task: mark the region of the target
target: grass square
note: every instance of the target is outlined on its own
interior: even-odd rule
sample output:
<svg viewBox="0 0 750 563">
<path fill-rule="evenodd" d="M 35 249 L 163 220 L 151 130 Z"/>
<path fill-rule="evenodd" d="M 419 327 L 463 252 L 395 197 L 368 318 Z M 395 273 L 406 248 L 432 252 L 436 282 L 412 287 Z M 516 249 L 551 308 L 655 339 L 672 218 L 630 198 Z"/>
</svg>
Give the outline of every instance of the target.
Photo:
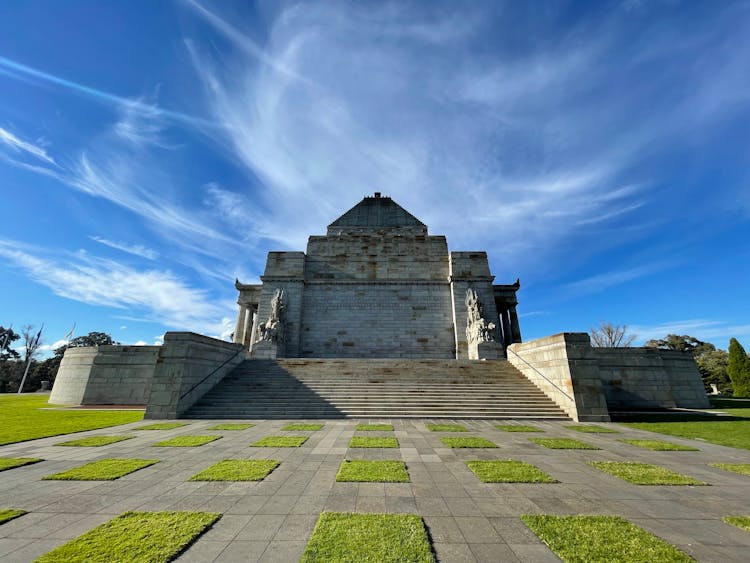
<svg viewBox="0 0 750 563">
<path fill-rule="evenodd" d="M 43 461 L 42 459 L 36 458 L 0 458 L 0 471 L 7 470 L 32 464 Z"/>
<path fill-rule="evenodd" d="M 292 423 L 294 424 L 289 424 L 281 428 L 282 431 L 318 431 L 324 427 L 324 424 L 318 423 Z"/>
<path fill-rule="evenodd" d="M 351 438 L 348 447 L 351 448 L 398 448 L 399 444 L 397 438 L 393 437 L 358 437 L 356 436 Z"/>
<path fill-rule="evenodd" d="M 442 443 L 451 448 L 497 448 L 498 446 L 494 443 L 486 439 L 478 437 L 441 437 L 440 439 Z"/>
<path fill-rule="evenodd" d="M 14 519 L 27 513 L 27 511 L 14 509 L 0 509 L 0 524 L 7 522 Z"/>
<path fill-rule="evenodd" d="M 183 427 L 189 425 L 186 423 L 178 423 L 156 423 L 135 428 L 135 430 L 166 430 L 178 428 Z"/>
<path fill-rule="evenodd" d="M 358 424 L 356 428 L 357 431 L 393 431 L 394 429 L 393 425 L 385 423 L 383 424 Z"/>
<path fill-rule="evenodd" d="M 601 449 L 596 446 L 573 439 L 563 438 L 529 438 L 530 441 L 546 448 L 553 449 L 566 449 L 589 450 L 597 450 Z"/>
<path fill-rule="evenodd" d="M 511 460 L 498 460 L 496 461 L 465 461 L 466 464 L 473 473 L 482 481 L 486 483 L 553 483 L 558 482 L 532 464 L 521 461 Z"/>
<path fill-rule="evenodd" d="M 746 531 L 750 532 L 750 516 L 726 516 L 722 518 L 724 522 L 737 527 Z"/>
<path fill-rule="evenodd" d="M 189 481 L 259 481 L 263 479 L 277 467 L 279 466 L 279 462 L 275 460 L 223 460 L 211 466 L 190 478 Z"/>
<path fill-rule="evenodd" d="M 217 424 L 207 429 L 209 430 L 213 430 L 236 431 L 241 431 L 255 426 L 255 424 L 249 423 L 225 423 L 221 424 Z"/>
<path fill-rule="evenodd" d="M 171 561 L 221 517 L 221 514 L 204 512 L 126 512 L 67 543 L 49 552 L 35 561 L 39 563 L 66 563 L 95 561 L 142 562 L 164 562 Z"/>
<path fill-rule="evenodd" d="M 707 485 L 707 483 L 696 480 L 691 477 L 680 474 L 663 467 L 644 463 L 632 462 L 622 462 L 602 461 L 600 462 L 588 462 L 589 465 L 604 472 L 634 484 L 641 485 Z"/>
<path fill-rule="evenodd" d="M 686 446 L 664 441 L 654 440 L 628 439 L 621 439 L 620 442 L 626 443 L 637 447 L 654 451 L 699 451 L 699 449 L 694 447 Z"/>
<path fill-rule="evenodd" d="M 290 448 L 299 447 L 305 443 L 309 438 L 305 436 L 268 436 L 257 441 L 250 445 L 250 447 L 279 447 Z"/>
<path fill-rule="evenodd" d="M 131 473 L 159 462 L 159 460 L 127 459 L 112 459 L 114 458 L 95 461 L 67 471 L 47 476 L 42 479 L 47 480 L 114 480 Z"/>
<path fill-rule="evenodd" d="M 409 476 L 404 462 L 396 460 L 379 460 L 375 461 L 363 460 L 344 460 L 341 464 L 336 479 L 337 482 L 409 482 Z"/>
<path fill-rule="evenodd" d="M 431 563 L 435 561 L 424 524 L 420 516 L 407 514 L 372 514 L 323 512 L 319 518 L 299 563 L 328 562 L 333 561 L 395 563 L 400 562 Z"/>
<path fill-rule="evenodd" d="M 99 447 L 115 443 L 134 438 L 134 436 L 94 436 L 85 438 L 68 441 L 55 444 L 55 445 L 60 446 L 91 447 Z"/>
<path fill-rule="evenodd" d="M 495 428 L 507 432 L 544 432 L 543 430 L 537 427 L 528 425 L 496 425 Z"/>
<path fill-rule="evenodd" d="M 426 426 L 429 431 L 436 432 L 467 432 L 468 430 L 464 426 L 456 424 L 427 424 Z"/>
<path fill-rule="evenodd" d="M 728 471 L 738 473 L 743 475 L 750 476 L 750 464 L 738 464 L 716 463 L 710 463 L 709 466 L 719 468 Z"/>
<path fill-rule="evenodd" d="M 619 433 L 618 431 L 613 429 L 596 425 L 566 425 L 565 428 L 573 430 L 584 433 Z"/>
<path fill-rule="evenodd" d="M 223 436 L 215 435 L 196 435 L 194 436 L 181 436 L 170 439 L 152 444 L 153 447 L 198 447 L 219 439 Z"/>
<path fill-rule="evenodd" d="M 665 541 L 620 517 L 612 516 L 584 516 L 522 515 L 521 519 L 558 557 L 567 563 L 581 563 L 595 561 L 605 561 L 609 563 L 658 562 L 688 563 L 694 560 Z"/>
</svg>

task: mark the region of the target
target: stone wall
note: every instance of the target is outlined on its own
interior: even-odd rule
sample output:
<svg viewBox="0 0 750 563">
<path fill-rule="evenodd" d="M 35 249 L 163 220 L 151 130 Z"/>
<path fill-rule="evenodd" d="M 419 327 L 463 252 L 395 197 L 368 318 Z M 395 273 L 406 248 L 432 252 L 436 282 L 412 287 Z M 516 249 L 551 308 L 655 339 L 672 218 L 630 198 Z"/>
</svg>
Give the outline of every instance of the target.
<svg viewBox="0 0 750 563">
<path fill-rule="evenodd" d="M 49 401 L 53 404 L 95 405 L 102 404 L 144 405 L 148 402 L 156 361 L 160 347 L 156 346 L 101 346 L 70 348 L 66 351 L 57 374 Z"/>
</svg>

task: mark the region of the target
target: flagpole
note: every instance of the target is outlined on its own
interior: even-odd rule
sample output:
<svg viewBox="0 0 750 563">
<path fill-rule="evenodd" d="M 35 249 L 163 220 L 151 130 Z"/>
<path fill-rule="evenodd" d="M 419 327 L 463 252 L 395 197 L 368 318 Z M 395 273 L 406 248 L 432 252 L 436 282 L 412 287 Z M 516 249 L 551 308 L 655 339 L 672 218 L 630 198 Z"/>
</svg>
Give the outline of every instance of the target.
<svg viewBox="0 0 750 563">
<path fill-rule="evenodd" d="M 24 374 L 18 389 L 17 394 L 21 394 L 27 377 L 34 352 L 38 346 L 44 325 L 43 323 L 31 346 L 27 349 L 28 353 L 27 363 Z"/>
</svg>

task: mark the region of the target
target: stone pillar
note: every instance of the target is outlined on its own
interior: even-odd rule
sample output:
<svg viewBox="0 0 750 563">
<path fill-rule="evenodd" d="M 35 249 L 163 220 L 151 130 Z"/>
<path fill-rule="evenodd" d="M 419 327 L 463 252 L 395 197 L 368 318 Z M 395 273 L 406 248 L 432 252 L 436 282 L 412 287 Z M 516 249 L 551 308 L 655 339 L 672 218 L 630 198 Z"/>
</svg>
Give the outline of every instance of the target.
<svg viewBox="0 0 750 563">
<path fill-rule="evenodd" d="M 515 305 L 509 306 L 510 326 L 511 337 L 513 343 L 518 343 L 522 342 L 521 334 L 520 329 L 520 325 Z"/>
<path fill-rule="evenodd" d="M 244 333 L 245 319 L 247 311 L 245 307 L 242 303 L 238 302 L 239 308 L 233 339 L 233 342 L 243 344 L 244 342 Z"/>
<path fill-rule="evenodd" d="M 246 331 L 246 348 L 251 351 L 255 340 L 257 338 L 258 322 L 258 303 L 251 305 L 250 313 L 251 317 L 247 323 Z"/>
</svg>

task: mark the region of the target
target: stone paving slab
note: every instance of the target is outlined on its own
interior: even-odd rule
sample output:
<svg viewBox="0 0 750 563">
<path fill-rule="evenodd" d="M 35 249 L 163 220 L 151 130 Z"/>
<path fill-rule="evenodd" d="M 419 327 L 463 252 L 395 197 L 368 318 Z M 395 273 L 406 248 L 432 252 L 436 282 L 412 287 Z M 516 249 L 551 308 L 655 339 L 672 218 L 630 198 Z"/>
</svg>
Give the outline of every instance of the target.
<svg viewBox="0 0 750 563">
<path fill-rule="evenodd" d="M 264 436 L 277 435 L 288 420 L 250 420 L 257 426 L 241 431 L 209 431 L 223 437 L 201 447 L 156 448 L 151 445 L 167 438 L 205 433 L 216 420 L 186 420 L 188 426 L 164 431 L 137 431 L 142 422 L 74 434 L 76 438 L 101 435 L 135 435 L 133 439 L 97 448 L 54 446 L 70 437 L 59 436 L 0 447 L 1 457 L 41 457 L 45 462 L 0 472 L 0 506 L 24 509 L 30 513 L 0 526 L 0 561 L 25 562 L 35 558 L 127 510 L 200 510 L 221 512 L 224 516 L 177 560 L 183 562 L 296 561 L 300 557 L 321 511 L 394 512 L 418 514 L 424 518 L 439 561 L 558 561 L 557 557 L 518 519 L 524 513 L 620 515 L 678 547 L 699 561 L 745 561 L 750 542 L 750 533 L 721 522 L 721 516 L 750 513 L 750 478 L 708 466 L 710 462 L 750 463 L 750 452 L 681 438 L 658 438 L 700 448 L 698 452 L 654 452 L 618 442 L 620 438 L 656 438 L 654 434 L 609 423 L 619 434 L 581 434 L 553 421 L 533 421 L 543 431 L 532 436 L 576 438 L 598 446 L 601 450 L 549 450 L 528 441 L 529 434 L 504 432 L 493 427 L 502 421 L 438 421 L 463 424 L 470 431 L 461 435 L 487 438 L 500 447 L 491 450 L 446 448 L 439 440 L 444 433 L 427 431 L 428 420 L 394 419 L 394 431 L 367 434 L 399 437 L 400 449 L 348 449 L 347 444 L 356 431 L 357 420 L 327 420 L 319 432 L 295 432 L 310 439 L 300 448 L 257 448 L 249 445 Z M 708 487 L 635 486 L 586 465 L 594 460 L 633 461 L 656 464 L 710 483 Z M 532 463 L 560 482 L 552 484 L 484 484 L 464 465 L 467 460 L 511 459 Z M 111 457 L 157 459 L 161 462 L 111 482 L 42 481 L 42 477 L 93 461 Z M 343 459 L 404 460 L 410 477 L 410 483 L 337 483 L 334 478 Z M 189 477 L 223 459 L 276 459 L 282 464 L 261 482 L 188 482 Z"/>
</svg>

